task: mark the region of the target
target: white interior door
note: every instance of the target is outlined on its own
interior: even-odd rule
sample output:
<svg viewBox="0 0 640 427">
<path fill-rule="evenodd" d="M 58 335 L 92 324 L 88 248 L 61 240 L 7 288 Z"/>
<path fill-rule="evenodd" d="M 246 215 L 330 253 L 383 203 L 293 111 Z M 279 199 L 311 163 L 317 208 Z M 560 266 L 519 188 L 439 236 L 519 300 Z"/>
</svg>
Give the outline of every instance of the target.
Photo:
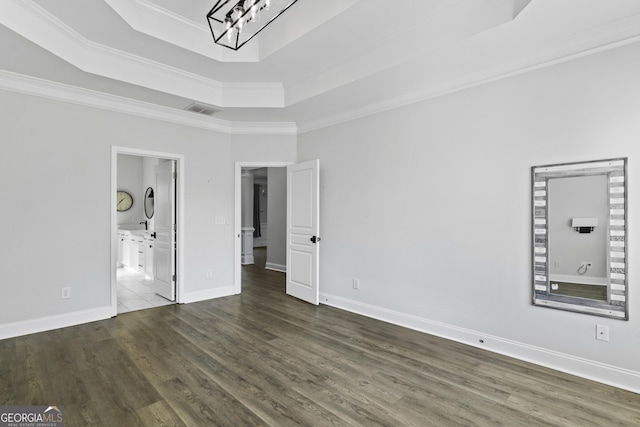
<svg viewBox="0 0 640 427">
<path fill-rule="evenodd" d="M 160 162 L 155 168 L 156 186 L 154 212 L 154 229 L 155 233 L 154 252 L 154 289 L 156 293 L 171 301 L 175 301 L 176 263 L 175 251 L 176 247 L 175 189 L 176 188 L 175 161 Z"/>
<path fill-rule="evenodd" d="M 287 258 L 286 293 L 290 295 L 316 305 L 319 304 L 319 197 L 319 159 L 287 166 Z"/>
</svg>

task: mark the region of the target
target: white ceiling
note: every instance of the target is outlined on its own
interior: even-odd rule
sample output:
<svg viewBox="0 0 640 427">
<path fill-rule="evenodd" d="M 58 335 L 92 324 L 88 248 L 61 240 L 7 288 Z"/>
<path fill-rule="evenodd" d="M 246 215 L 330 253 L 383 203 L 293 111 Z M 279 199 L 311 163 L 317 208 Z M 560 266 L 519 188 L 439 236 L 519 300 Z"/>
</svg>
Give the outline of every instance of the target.
<svg viewBox="0 0 640 427">
<path fill-rule="evenodd" d="M 1 0 L 0 5 L 0 69 L 3 77 L 26 76 L 178 110 L 196 101 L 218 106 L 223 110 L 207 120 L 230 123 L 256 122 L 290 123 L 302 132 L 446 93 L 639 40 L 640 36 L 640 0 L 343 0 L 300 0 L 251 42 L 236 52 L 214 44 L 205 16 L 216 0 Z"/>
</svg>

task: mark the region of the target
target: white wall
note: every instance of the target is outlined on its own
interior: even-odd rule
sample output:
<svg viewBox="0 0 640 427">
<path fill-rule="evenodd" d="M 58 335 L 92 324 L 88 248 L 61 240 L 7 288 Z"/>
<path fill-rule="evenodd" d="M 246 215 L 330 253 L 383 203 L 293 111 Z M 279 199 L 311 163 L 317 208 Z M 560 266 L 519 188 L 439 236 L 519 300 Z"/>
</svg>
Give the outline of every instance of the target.
<svg viewBox="0 0 640 427">
<path fill-rule="evenodd" d="M 577 279 L 593 283 L 602 283 L 602 280 L 587 278 L 608 278 L 607 247 L 609 236 L 609 230 L 607 225 L 609 216 L 608 185 L 608 178 L 605 174 L 596 176 L 568 177 L 550 179 L 548 183 L 548 227 L 549 271 L 551 277 L 558 274 L 570 277 L 580 276 Z M 591 233 L 579 233 L 571 226 L 572 218 L 598 218 L 598 225 Z M 592 262 L 592 267 L 587 270 L 579 270 L 583 261 Z M 553 280 L 562 281 L 561 277 Z"/>
<path fill-rule="evenodd" d="M 312 132 L 299 135 L 298 160 L 321 159 L 321 301 L 553 367 L 640 391 L 640 305 L 638 276 L 640 261 L 630 257 L 630 321 L 623 321 L 532 306 L 530 168 L 536 165 L 629 156 L 629 207 L 630 253 L 640 253 L 640 239 L 635 231 L 640 199 L 634 189 L 640 186 L 640 43 L 612 50 Z M 609 325 L 612 339 L 606 343 L 595 339 L 595 324 Z M 353 290 L 352 278 L 360 278 L 360 290 Z"/>
<path fill-rule="evenodd" d="M 282 167 L 274 168 L 272 167 L 268 169 L 268 190 L 267 209 L 269 213 L 268 219 L 267 254 L 267 267 L 281 271 L 286 271 L 286 181 L 287 177 L 286 168 Z"/>
<path fill-rule="evenodd" d="M 0 222 L 6 226 L 0 244 L 0 266 L 3 296 L 0 300 L 0 338 L 110 315 L 111 236 L 110 232 L 111 168 L 111 145 L 183 155 L 185 172 L 184 289 L 188 301 L 234 293 L 234 166 L 236 161 L 294 161 L 296 153 L 296 137 L 292 135 L 231 135 L 7 91 L 0 95 L 0 116 L 4 118 L 0 131 L 0 190 L 3 200 L 12 200 L 0 210 Z M 60 300 L 60 289 L 64 286 L 72 286 L 72 299 Z M 214 225 L 215 216 L 229 218 L 228 224 Z M 206 278 L 207 269 L 213 269 L 213 278 Z"/>
<path fill-rule="evenodd" d="M 116 219 L 118 225 L 139 225 L 139 222 L 145 219 L 143 206 L 144 208 L 143 173 L 143 158 L 138 156 L 133 156 L 120 154 L 118 156 L 117 187 L 118 191 L 125 191 L 132 195 L 133 205 L 129 210 L 121 212 L 117 212 Z"/>
</svg>

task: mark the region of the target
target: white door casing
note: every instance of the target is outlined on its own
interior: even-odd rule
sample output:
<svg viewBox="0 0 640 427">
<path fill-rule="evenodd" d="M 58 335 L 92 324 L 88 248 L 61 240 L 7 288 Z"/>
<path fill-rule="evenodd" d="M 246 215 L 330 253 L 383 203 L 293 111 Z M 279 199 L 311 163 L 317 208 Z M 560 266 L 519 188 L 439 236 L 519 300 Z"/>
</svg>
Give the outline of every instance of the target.
<svg viewBox="0 0 640 427">
<path fill-rule="evenodd" d="M 175 257 L 176 235 L 175 194 L 176 183 L 175 174 L 175 161 L 168 161 L 158 164 L 155 169 L 156 183 L 154 214 L 155 231 L 154 254 L 154 278 L 153 287 L 156 293 L 171 301 L 175 300 L 176 261 Z"/>
<path fill-rule="evenodd" d="M 319 160 L 312 160 L 287 167 L 287 256 L 286 293 L 290 295 L 315 305 L 319 304 L 319 177 Z"/>
<path fill-rule="evenodd" d="M 117 316 L 118 310 L 117 275 L 117 229 L 118 231 L 116 193 L 118 189 L 118 155 L 122 154 L 163 159 L 170 159 L 176 162 L 177 178 L 177 183 L 175 205 L 175 211 L 177 227 L 177 237 L 175 253 L 177 279 L 175 286 L 175 296 L 176 302 L 184 302 L 184 290 L 182 285 L 184 281 L 184 268 L 180 268 L 184 265 L 184 251 L 178 250 L 184 246 L 184 213 L 185 209 L 184 188 L 185 160 L 182 154 L 155 151 L 114 145 L 111 149 L 111 219 L 110 217 L 112 241 L 110 261 L 111 269 L 110 287 L 111 301 L 110 317 Z"/>
</svg>

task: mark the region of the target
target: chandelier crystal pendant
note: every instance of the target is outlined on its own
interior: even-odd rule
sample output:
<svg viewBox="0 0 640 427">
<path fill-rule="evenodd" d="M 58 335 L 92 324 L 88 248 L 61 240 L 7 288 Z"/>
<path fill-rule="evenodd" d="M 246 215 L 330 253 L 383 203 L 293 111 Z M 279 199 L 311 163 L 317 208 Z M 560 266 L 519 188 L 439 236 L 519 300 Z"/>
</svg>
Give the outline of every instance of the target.
<svg viewBox="0 0 640 427">
<path fill-rule="evenodd" d="M 232 0 L 218 0 L 208 14 L 207 18 L 215 43 L 231 49 L 237 50 L 249 41 L 294 4 L 298 0 L 242 0 L 238 1 Z"/>
</svg>

